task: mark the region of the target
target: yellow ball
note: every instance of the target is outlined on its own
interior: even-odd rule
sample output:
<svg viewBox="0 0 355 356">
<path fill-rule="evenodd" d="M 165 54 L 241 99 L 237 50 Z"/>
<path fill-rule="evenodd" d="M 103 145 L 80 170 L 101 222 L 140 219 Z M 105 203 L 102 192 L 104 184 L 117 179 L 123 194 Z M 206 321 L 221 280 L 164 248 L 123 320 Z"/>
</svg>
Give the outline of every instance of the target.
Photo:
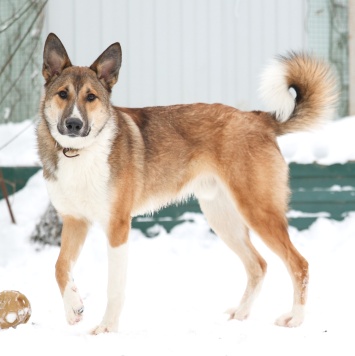
<svg viewBox="0 0 355 356">
<path fill-rule="evenodd" d="M 16 327 L 17 325 L 26 323 L 29 319 L 31 315 L 31 306 L 27 298 L 21 293 L 17 291 L 4 291 L 0 293 L 0 329 L 6 329 L 12 327 Z"/>
</svg>

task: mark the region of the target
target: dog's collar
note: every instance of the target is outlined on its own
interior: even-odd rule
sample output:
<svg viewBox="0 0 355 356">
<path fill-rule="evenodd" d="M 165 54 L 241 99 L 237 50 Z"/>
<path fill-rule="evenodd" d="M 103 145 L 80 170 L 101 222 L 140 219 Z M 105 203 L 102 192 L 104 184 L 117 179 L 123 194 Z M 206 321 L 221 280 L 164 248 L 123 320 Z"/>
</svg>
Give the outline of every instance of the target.
<svg viewBox="0 0 355 356">
<path fill-rule="evenodd" d="M 79 156 L 78 150 L 70 148 L 66 148 L 62 147 L 61 146 L 56 140 L 55 143 L 55 147 L 62 151 L 65 157 L 70 158 L 74 158 Z M 75 153 L 72 155 L 68 154 L 68 153 L 72 152 L 71 151 Z"/>
<path fill-rule="evenodd" d="M 77 153 L 72 155 L 68 154 L 71 151 L 77 152 L 77 150 L 74 150 L 70 148 L 63 148 L 62 153 L 63 151 L 64 156 L 68 158 L 74 158 L 78 156 L 80 155 Z"/>
</svg>

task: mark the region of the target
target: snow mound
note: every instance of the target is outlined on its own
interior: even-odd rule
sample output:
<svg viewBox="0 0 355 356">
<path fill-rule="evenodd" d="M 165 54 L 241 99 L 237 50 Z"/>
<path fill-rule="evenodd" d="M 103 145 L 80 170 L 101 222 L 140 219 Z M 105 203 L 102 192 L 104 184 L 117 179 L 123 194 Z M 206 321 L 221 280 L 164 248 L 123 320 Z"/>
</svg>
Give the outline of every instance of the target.
<svg viewBox="0 0 355 356">
<path fill-rule="evenodd" d="M 328 124 L 321 129 L 311 132 L 305 132 L 289 134 L 278 138 L 279 145 L 285 158 L 288 163 L 294 162 L 304 164 L 316 163 L 324 165 L 329 165 L 339 163 L 343 164 L 349 161 L 355 161 L 355 142 L 354 138 L 355 130 L 355 117 L 351 116 L 334 121 Z"/>
</svg>

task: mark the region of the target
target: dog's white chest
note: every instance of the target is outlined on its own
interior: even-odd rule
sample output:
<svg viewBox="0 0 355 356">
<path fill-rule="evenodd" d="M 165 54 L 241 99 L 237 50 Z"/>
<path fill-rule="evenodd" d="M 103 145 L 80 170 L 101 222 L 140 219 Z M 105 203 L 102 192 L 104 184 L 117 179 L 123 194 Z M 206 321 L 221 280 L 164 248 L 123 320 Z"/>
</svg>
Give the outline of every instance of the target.
<svg viewBox="0 0 355 356">
<path fill-rule="evenodd" d="M 106 225 L 109 215 L 109 191 L 110 169 L 108 162 L 108 153 L 101 149 L 96 147 L 91 147 L 81 151 L 78 157 L 69 158 L 60 153 L 56 180 L 47 182 L 48 191 L 52 202 L 55 207 L 61 214 L 70 215 L 79 218 L 83 218 L 93 222 L 94 220 Z"/>
</svg>

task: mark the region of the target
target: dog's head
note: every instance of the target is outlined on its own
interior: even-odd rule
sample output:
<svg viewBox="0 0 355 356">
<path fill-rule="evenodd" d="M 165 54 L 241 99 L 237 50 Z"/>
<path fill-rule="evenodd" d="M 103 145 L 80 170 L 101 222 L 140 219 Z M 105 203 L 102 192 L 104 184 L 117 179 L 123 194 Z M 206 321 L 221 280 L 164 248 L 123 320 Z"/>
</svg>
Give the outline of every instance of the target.
<svg viewBox="0 0 355 356">
<path fill-rule="evenodd" d="M 49 34 L 44 46 L 42 74 L 46 82 L 45 87 L 45 93 L 42 108 L 42 114 L 48 124 L 52 137 L 63 147 L 81 149 L 91 144 L 100 133 L 112 115 L 112 111 L 110 103 L 110 95 L 112 87 L 117 81 L 122 57 L 120 43 L 114 43 L 105 50 L 90 67 L 81 67 L 73 66 L 62 43 L 56 35 Z"/>
</svg>

